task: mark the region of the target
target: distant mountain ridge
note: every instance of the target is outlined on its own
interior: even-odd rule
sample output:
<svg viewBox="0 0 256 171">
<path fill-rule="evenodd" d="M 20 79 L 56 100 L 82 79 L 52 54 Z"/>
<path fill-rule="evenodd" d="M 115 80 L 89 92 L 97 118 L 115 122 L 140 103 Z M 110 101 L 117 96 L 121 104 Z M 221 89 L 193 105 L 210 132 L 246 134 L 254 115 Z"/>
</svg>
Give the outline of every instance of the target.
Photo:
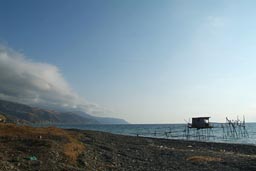
<svg viewBox="0 0 256 171">
<path fill-rule="evenodd" d="M 74 112 L 70 112 L 76 114 L 85 118 L 93 119 L 97 121 L 102 124 L 129 124 L 128 122 L 123 119 L 108 117 L 99 117 L 93 116 L 84 112 L 80 111 L 72 111 Z"/>
<path fill-rule="evenodd" d="M 43 109 L 22 104 L 8 101 L 0 100 L 0 114 L 6 116 L 8 121 L 13 122 L 20 123 L 18 122 L 25 123 L 51 123 L 72 124 L 127 124 L 129 123 L 124 120 L 115 118 L 106 118 L 96 117 L 81 111 L 61 112 L 60 111 Z"/>
</svg>

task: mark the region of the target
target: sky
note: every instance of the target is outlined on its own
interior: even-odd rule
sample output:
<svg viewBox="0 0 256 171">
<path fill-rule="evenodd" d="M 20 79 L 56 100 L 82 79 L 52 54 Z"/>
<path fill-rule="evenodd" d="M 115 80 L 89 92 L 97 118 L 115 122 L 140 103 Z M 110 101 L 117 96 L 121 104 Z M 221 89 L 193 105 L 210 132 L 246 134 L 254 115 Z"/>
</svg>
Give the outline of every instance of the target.
<svg viewBox="0 0 256 171">
<path fill-rule="evenodd" d="M 228 0 L 127 0 L 52 0 L 0 0 L 0 98 L 29 104 L 52 105 L 82 109 L 95 115 L 122 118 L 131 123 L 182 123 L 192 117 L 199 116 L 211 116 L 212 121 L 224 122 L 226 117 L 235 119 L 244 115 L 247 121 L 256 121 L 256 22 L 254 22 L 256 15 L 255 7 L 256 1 Z"/>
</svg>

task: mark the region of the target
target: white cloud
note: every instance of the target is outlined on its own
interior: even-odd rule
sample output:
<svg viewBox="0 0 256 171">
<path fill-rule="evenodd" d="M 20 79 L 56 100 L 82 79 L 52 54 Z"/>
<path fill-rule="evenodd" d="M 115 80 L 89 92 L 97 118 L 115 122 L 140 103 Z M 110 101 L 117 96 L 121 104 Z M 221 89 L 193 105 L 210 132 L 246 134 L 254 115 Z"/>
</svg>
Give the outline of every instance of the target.
<svg viewBox="0 0 256 171">
<path fill-rule="evenodd" d="M 32 105 L 36 106 L 40 106 L 67 109 L 73 109 L 71 108 L 81 109 L 91 113 L 95 113 L 99 115 L 104 113 L 105 109 L 97 105 L 88 103 L 74 92 L 64 78 L 57 67 L 51 64 L 35 62 L 28 59 L 23 55 L 3 46 L 0 46 L 0 98 L 4 100 L 8 100 Z"/>
</svg>

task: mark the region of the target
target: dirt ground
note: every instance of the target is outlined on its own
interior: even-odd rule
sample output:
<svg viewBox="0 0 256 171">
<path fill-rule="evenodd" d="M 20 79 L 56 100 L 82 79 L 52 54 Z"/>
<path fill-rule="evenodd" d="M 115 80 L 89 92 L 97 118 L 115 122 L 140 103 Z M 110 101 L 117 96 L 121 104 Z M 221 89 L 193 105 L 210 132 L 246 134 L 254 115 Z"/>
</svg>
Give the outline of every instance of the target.
<svg viewBox="0 0 256 171">
<path fill-rule="evenodd" d="M 256 171 L 256 146 L 218 143 L 209 143 L 188 141 L 159 139 L 125 136 L 93 131 L 69 130 L 65 130 L 54 128 L 34 128 L 0 124 L 0 170 L 3 171 L 64 171 L 99 171 L 112 170 L 135 171 L 187 171 Z"/>
</svg>

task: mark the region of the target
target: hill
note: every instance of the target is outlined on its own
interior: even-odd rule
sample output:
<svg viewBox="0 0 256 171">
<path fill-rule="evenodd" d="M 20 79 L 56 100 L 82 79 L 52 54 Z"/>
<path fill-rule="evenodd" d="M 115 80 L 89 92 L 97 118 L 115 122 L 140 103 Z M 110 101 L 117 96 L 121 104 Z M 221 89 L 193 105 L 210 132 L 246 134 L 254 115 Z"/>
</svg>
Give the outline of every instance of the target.
<svg viewBox="0 0 256 171">
<path fill-rule="evenodd" d="M 124 121 L 124 120 L 112 118 L 105 118 L 95 117 L 84 112 L 62 112 L 55 110 L 51 110 L 43 109 L 22 104 L 8 101 L 0 100 L 0 113 L 7 118 L 7 121 L 17 123 L 51 123 L 72 124 L 107 124 L 111 123 L 115 124 L 117 123 L 121 124 L 122 123 L 128 123 Z"/>
<path fill-rule="evenodd" d="M 98 122 L 102 124 L 129 124 L 128 122 L 123 119 L 116 118 L 106 117 L 99 117 L 93 116 L 85 112 L 79 111 L 73 111 L 69 113 L 73 113 L 88 119 L 92 119 L 97 121 Z"/>
</svg>

